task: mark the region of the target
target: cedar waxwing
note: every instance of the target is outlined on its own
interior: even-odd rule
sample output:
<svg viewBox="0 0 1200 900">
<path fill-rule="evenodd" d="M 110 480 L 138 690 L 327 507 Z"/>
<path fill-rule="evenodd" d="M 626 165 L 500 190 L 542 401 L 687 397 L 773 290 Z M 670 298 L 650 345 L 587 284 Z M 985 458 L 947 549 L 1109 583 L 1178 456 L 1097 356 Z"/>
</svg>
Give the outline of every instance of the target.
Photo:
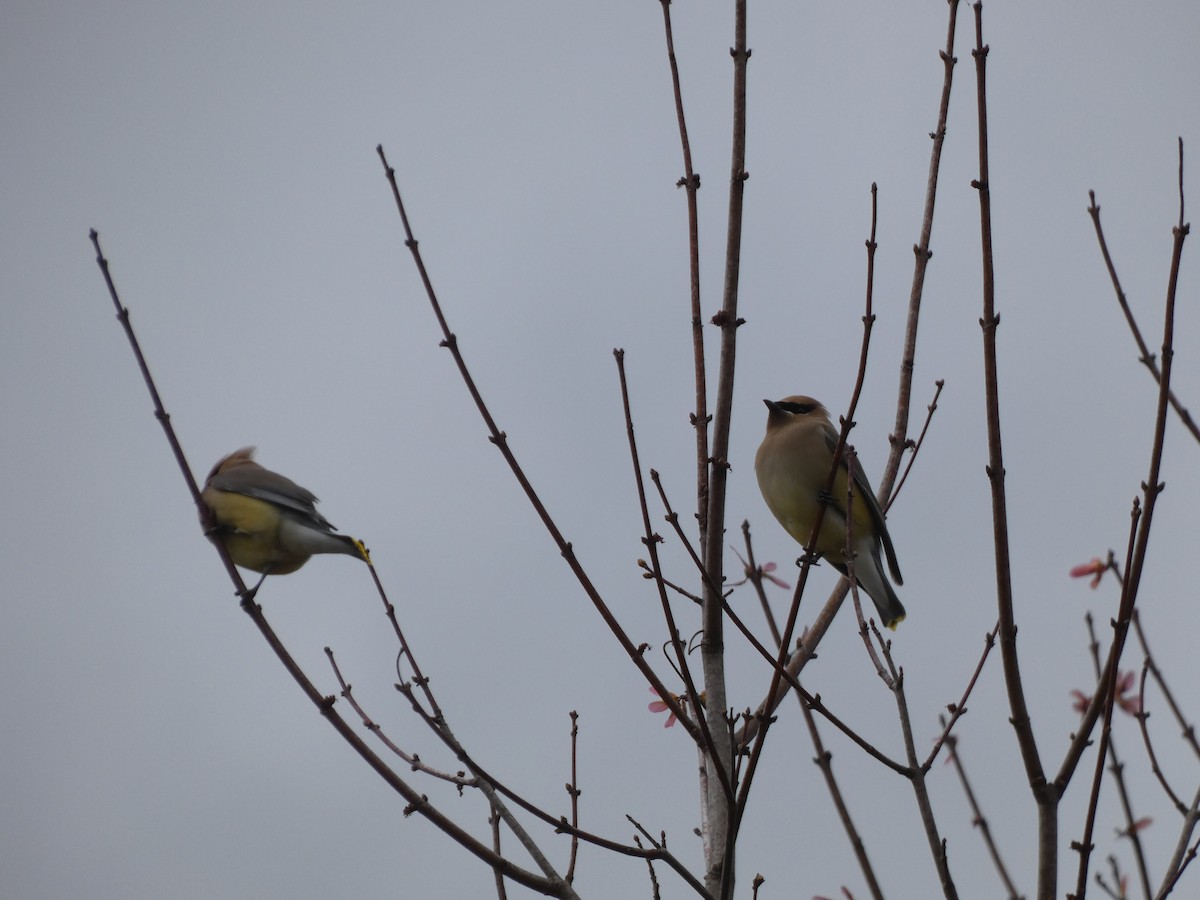
<svg viewBox="0 0 1200 900">
<path fill-rule="evenodd" d="M 201 497 L 212 513 L 216 533 L 235 564 L 266 576 L 292 573 L 302 567 L 312 554 L 335 553 L 351 555 L 371 563 L 364 544 L 350 537 L 335 533 L 335 529 L 315 508 L 317 496 L 285 477 L 262 467 L 252 460 L 255 447 L 244 447 L 221 459 L 208 475 Z M 263 579 L 248 592 L 252 597 Z"/>
<path fill-rule="evenodd" d="M 766 433 L 756 455 L 755 468 L 760 490 L 769 509 L 788 533 L 802 545 L 807 545 L 821 505 L 821 497 L 831 468 L 838 438 L 824 406 L 808 396 L 792 396 L 780 401 L 763 400 L 769 410 Z M 905 618 L 905 610 L 884 573 L 880 555 L 881 544 L 894 582 L 903 584 L 884 516 L 857 458 L 853 464 L 854 482 L 851 531 L 857 584 L 872 598 L 885 626 L 892 629 Z M 846 576 L 846 541 L 847 470 L 844 459 L 837 472 L 816 547 L 816 552 Z"/>
</svg>

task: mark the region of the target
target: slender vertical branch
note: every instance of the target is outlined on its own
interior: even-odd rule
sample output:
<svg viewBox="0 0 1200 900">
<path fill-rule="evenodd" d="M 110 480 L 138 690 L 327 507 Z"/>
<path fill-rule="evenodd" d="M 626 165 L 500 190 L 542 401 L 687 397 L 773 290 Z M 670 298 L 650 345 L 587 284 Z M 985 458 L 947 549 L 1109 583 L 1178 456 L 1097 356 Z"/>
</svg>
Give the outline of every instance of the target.
<svg viewBox="0 0 1200 900">
<path fill-rule="evenodd" d="M 577 753 L 579 728 L 578 727 L 578 712 L 574 710 L 570 711 L 571 726 L 570 736 L 571 750 L 570 755 L 571 779 L 567 787 L 571 805 L 571 823 L 572 829 L 579 829 L 579 813 L 578 802 L 581 792 L 578 787 L 578 762 Z M 579 847 L 579 839 L 577 833 L 572 833 L 571 839 L 569 860 L 565 878 L 568 883 L 573 883 Z"/>
<path fill-rule="evenodd" d="M 736 353 L 736 333 L 741 321 L 737 316 L 744 191 L 747 174 L 745 169 L 747 68 L 750 52 L 747 46 L 747 1 L 735 0 L 735 44 L 731 51 L 734 67 L 732 140 L 725 278 L 721 308 L 712 321 L 720 328 L 720 358 L 711 453 L 707 525 L 704 546 L 704 566 L 708 575 L 704 591 L 702 657 L 707 704 L 706 711 L 710 731 L 717 739 L 718 757 L 709 761 L 709 766 L 723 769 L 732 781 L 732 741 L 722 739 L 728 732 L 726 688 L 725 684 L 722 600 L 725 504 Z M 721 782 L 710 776 L 708 789 L 710 858 L 706 860 L 706 885 L 723 900 L 732 896 L 734 881 L 733 851 L 735 826 L 730 796 L 717 789 Z"/>
<path fill-rule="evenodd" d="M 700 292 L 699 250 L 697 194 L 701 183 L 699 174 L 694 171 L 683 103 L 678 66 L 674 48 L 670 9 L 670 0 L 661 0 L 669 64 L 683 159 L 684 175 L 676 184 L 686 191 L 687 205 L 689 250 L 690 303 L 694 367 L 695 409 L 691 417 L 696 436 L 697 507 L 700 546 L 706 546 L 708 520 L 709 470 L 708 428 L 711 418 L 707 410 L 707 395 L 704 339 Z"/>
<path fill-rule="evenodd" d="M 995 309 L 995 282 L 994 278 L 986 94 L 986 61 L 988 50 L 982 39 L 982 3 L 974 3 L 976 44 L 972 53 L 975 63 L 977 87 L 979 175 L 973 184 L 979 195 L 983 275 L 982 279 L 983 313 L 980 322 L 983 335 L 984 383 L 988 444 L 988 462 L 986 470 L 991 490 L 996 589 L 1000 624 L 999 638 L 1005 683 L 1012 723 L 1026 774 L 1038 810 L 1038 897 L 1042 900 L 1052 900 L 1056 889 L 1057 851 L 1057 793 L 1048 786 L 1034 735 L 1024 692 L 1016 645 L 1017 628 L 1014 617 L 1003 454 L 1002 447 L 996 335 L 1000 319 Z"/>
<path fill-rule="evenodd" d="M 753 549 L 751 538 L 749 520 L 743 520 L 742 528 L 743 537 L 747 555 L 746 560 L 746 574 L 755 590 L 766 621 L 777 649 L 782 645 L 782 637 L 774 613 L 767 598 L 762 582 L 762 570 L 758 568 Z"/>
<path fill-rule="evenodd" d="M 958 775 L 973 816 L 973 824 L 980 829 L 981 836 L 1000 878 L 1008 894 L 1008 900 L 1023 900 L 1009 874 L 1001 858 L 998 847 L 993 839 L 988 821 L 984 815 L 968 778 L 957 750 L 957 736 L 950 735 L 947 740 L 949 759 Z"/>
<path fill-rule="evenodd" d="M 1100 207 L 1095 200 L 1095 191 L 1089 190 L 1089 205 L 1087 210 L 1093 222 L 1101 254 L 1113 285 L 1117 301 L 1123 313 L 1139 351 L 1139 360 L 1148 370 L 1157 384 L 1162 380 L 1155 354 L 1150 351 L 1130 306 L 1117 274 L 1106 240 L 1100 220 Z M 1169 394 L 1169 401 L 1182 423 L 1197 441 L 1200 441 L 1200 427 L 1171 390 Z"/>
<path fill-rule="evenodd" d="M 1167 865 L 1163 881 L 1155 896 L 1156 900 L 1166 897 L 1174 888 L 1186 867 L 1197 854 L 1197 846 L 1200 840 L 1190 845 L 1191 837 L 1200 821 L 1200 789 L 1198 789 L 1184 819 L 1178 840 L 1171 859 Z"/>
<path fill-rule="evenodd" d="M 685 643 L 682 639 L 668 598 L 657 546 L 661 539 L 652 528 L 633 423 L 624 363 L 624 350 L 614 349 L 614 357 L 616 362 L 627 434 L 644 531 L 643 542 L 647 549 L 650 571 L 655 581 L 675 660 L 675 667 L 684 682 L 689 709 L 697 711 L 694 719 L 684 714 L 672 696 L 662 698 L 688 729 L 704 752 L 716 756 L 717 748 L 706 717 L 702 714 L 703 704 L 688 662 Z M 733 787 L 724 770 L 718 770 L 718 777 L 723 779 L 722 788 L 729 797 L 733 795 Z M 678 517 L 668 508 L 670 522 L 678 528 Z"/>
<path fill-rule="evenodd" d="M 1107 689 L 1107 679 L 1102 675 L 1068 747 L 1054 781 L 1056 788 L 1060 794 L 1064 792 L 1082 758 L 1084 751 L 1092 745 L 1091 736 L 1093 729 L 1102 716 Z M 1137 533 L 1142 511 L 1140 501 L 1135 498 L 1132 505 L 1125 560 L 1125 570 L 1127 572 L 1135 550 Z"/>
<path fill-rule="evenodd" d="M 945 900 L 957 900 L 958 894 L 949 867 L 946 843 L 937 826 L 928 789 L 927 772 L 920 764 L 917 756 L 904 686 L 903 672 L 896 667 L 890 649 L 890 641 L 883 641 L 876 628 L 875 635 L 881 646 L 888 668 L 892 683 L 892 692 L 896 702 L 910 778 L 922 824 L 943 892 Z"/>
<path fill-rule="evenodd" d="M 874 900 L 883 900 L 883 894 L 860 832 L 854 822 L 842 791 L 834 773 L 832 763 L 832 753 L 826 749 L 810 705 L 801 693 L 796 695 L 816 754 L 813 760 L 820 770 L 848 840 Z M 754 567 L 754 559 L 748 523 L 743 522 L 743 530 L 749 562 L 748 573 L 758 593 L 776 645 L 777 650 L 782 649 L 782 641 L 772 613 L 767 603 L 760 573 Z"/>
<path fill-rule="evenodd" d="M 1128 787 L 1124 778 L 1124 764 L 1121 760 L 1115 744 L 1110 737 L 1108 744 L 1109 770 L 1113 778 L 1126 823 L 1126 834 L 1130 840 L 1143 890 L 1143 896 L 1149 898 L 1151 894 L 1147 864 Z M 1087 624 L 1090 636 L 1089 649 L 1092 659 L 1095 678 L 1099 682 L 1103 674 L 1101 666 L 1100 647 L 1095 631 L 1093 620 L 1090 613 L 1087 617 Z"/>
<path fill-rule="evenodd" d="M 1173 358 L 1174 325 L 1176 294 L 1183 247 L 1191 226 L 1183 220 L 1183 142 L 1179 139 L 1179 163 L 1180 218 L 1173 230 L 1173 247 L 1165 302 L 1161 367 L 1154 433 L 1147 479 L 1142 485 L 1144 510 L 1139 521 L 1134 550 L 1128 562 L 1117 616 L 1113 624 L 1114 633 L 1105 668 L 1106 691 L 1099 692 L 1093 705 L 1103 696 L 1103 724 L 1100 734 L 1096 770 L 1093 775 L 1090 809 L 1095 806 L 1110 737 L 1120 658 L 1123 651 L 1142 576 L 1157 499 L 1163 488 L 1159 480 L 1164 445 Z M 1081 900 L 1084 896 L 1091 845 L 1091 817 L 1078 847 L 1080 856 L 1076 895 Z"/>
<path fill-rule="evenodd" d="M 945 140 L 954 68 L 957 61 L 954 52 L 958 5 L 958 0 L 949 0 L 949 17 L 945 49 L 939 53 L 945 69 L 936 128 L 930 134 L 933 144 L 927 181 L 925 204 L 918 243 L 913 248 L 915 259 L 898 384 L 896 420 L 893 430 L 891 452 L 877 486 L 878 493 L 885 498 L 889 496 L 896 478 L 907 433 L 913 374 L 915 369 L 917 333 L 926 270 L 933 253 L 930 248 L 941 158 Z"/>
</svg>

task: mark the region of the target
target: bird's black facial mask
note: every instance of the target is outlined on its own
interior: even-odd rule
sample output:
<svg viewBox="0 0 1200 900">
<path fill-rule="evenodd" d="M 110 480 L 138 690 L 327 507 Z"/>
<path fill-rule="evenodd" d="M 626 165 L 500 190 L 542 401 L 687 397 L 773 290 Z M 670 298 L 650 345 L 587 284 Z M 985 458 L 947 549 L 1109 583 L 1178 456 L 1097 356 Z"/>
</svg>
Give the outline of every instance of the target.
<svg viewBox="0 0 1200 900">
<path fill-rule="evenodd" d="M 786 412 L 797 415 L 807 415 L 817 408 L 817 404 L 805 404 L 787 401 L 780 401 L 775 403 L 775 407 Z"/>
</svg>

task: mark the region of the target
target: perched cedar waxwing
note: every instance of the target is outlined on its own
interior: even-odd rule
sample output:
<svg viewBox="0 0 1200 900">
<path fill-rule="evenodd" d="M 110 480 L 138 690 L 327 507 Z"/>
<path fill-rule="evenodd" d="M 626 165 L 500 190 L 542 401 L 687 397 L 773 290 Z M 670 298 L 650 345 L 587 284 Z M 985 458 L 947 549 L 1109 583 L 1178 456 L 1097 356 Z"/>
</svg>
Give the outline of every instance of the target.
<svg viewBox="0 0 1200 900">
<path fill-rule="evenodd" d="M 788 533 L 802 545 L 807 545 L 821 505 L 821 497 L 831 468 L 838 438 L 824 406 L 808 396 L 791 396 L 779 401 L 763 400 L 769 410 L 765 436 L 756 454 L 755 468 L 760 490 L 769 509 Z M 886 627 L 893 629 L 905 618 L 905 610 L 884 573 L 880 555 L 881 544 L 894 582 L 903 584 L 884 516 L 857 458 L 853 464 L 854 484 L 851 531 L 857 584 L 872 598 Z M 847 534 L 846 507 L 848 490 L 846 465 L 844 459 L 837 472 L 815 550 L 845 576 Z"/>
<path fill-rule="evenodd" d="M 252 460 L 255 447 L 244 447 L 221 459 L 208 475 L 201 497 L 212 513 L 216 533 L 235 564 L 266 576 L 292 573 L 304 565 L 313 554 L 332 553 L 351 555 L 371 563 L 364 544 L 350 537 L 335 533 L 335 529 L 315 508 L 317 496 L 285 477 L 262 467 Z M 263 579 L 248 592 L 252 597 Z"/>
</svg>

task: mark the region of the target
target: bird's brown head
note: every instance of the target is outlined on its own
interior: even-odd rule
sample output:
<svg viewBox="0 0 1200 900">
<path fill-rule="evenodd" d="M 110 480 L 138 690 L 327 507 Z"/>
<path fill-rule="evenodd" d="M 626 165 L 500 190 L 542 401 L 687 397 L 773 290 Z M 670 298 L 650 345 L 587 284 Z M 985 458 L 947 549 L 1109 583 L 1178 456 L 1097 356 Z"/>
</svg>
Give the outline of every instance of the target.
<svg viewBox="0 0 1200 900">
<path fill-rule="evenodd" d="M 210 484 L 213 478 L 222 472 L 240 465 L 253 464 L 253 457 L 256 447 L 248 446 L 239 449 L 229 454 L 218 461 L 207 476 L 205 484 Z"/>
<path fill-rule="evenodd" d="M 825 422 L 829 421 L 828 412 L 820 402 L 808 396 L 802 395 L 793 395 L 778 401 L 767 400 L 763 401 L 769 410 L 767 426 L 768 430 L 782 427 L 791 422 L 804 419 L 812 419 Z"/>
</svg>

